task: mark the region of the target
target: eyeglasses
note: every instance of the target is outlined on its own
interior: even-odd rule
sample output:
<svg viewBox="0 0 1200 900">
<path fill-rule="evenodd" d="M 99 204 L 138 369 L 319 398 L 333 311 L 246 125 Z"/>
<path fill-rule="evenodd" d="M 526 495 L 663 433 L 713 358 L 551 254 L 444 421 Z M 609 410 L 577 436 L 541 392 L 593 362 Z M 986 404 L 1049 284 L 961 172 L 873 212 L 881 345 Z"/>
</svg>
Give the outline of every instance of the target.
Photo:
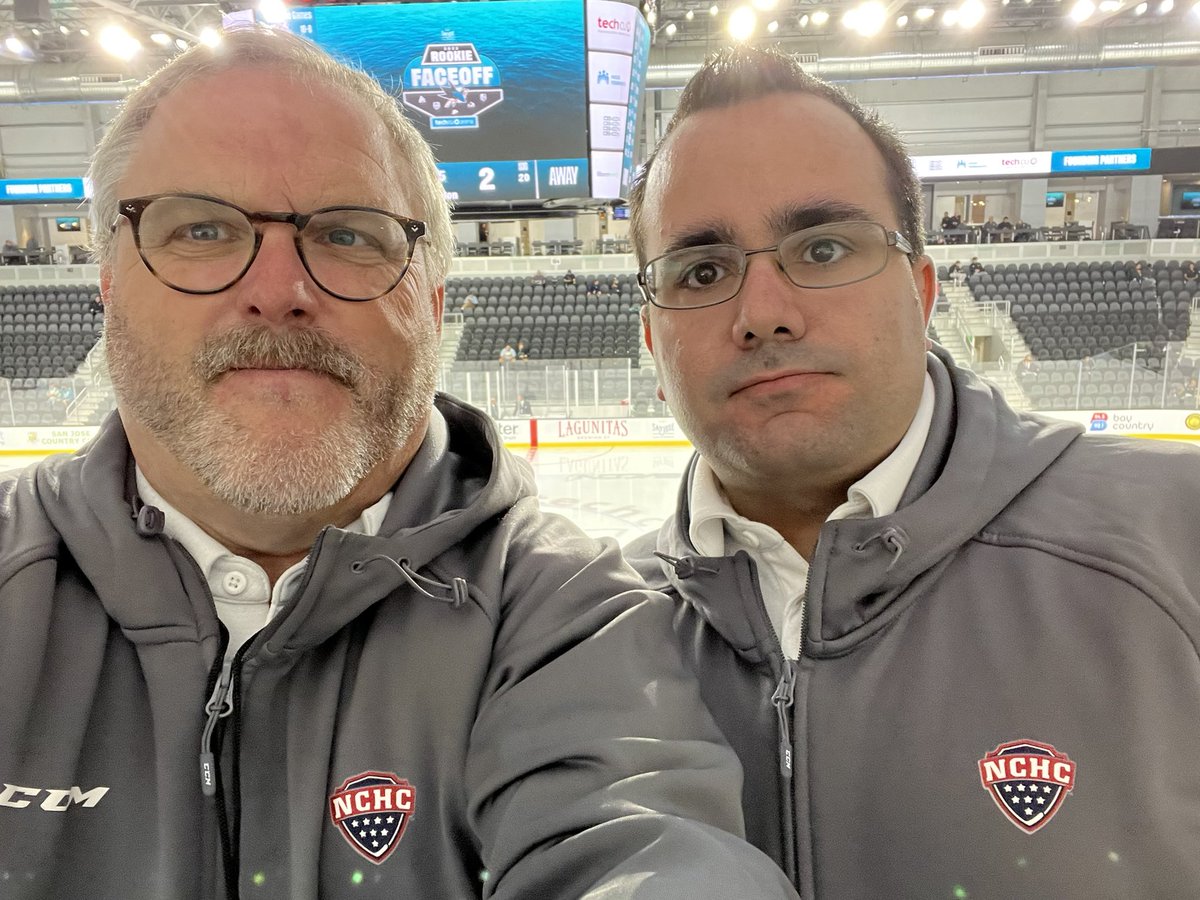
<svg viewBox="0 0 1200 900">
<path fill-rule="evenodd" d="M 725 243 L 682 248 L 649 261 L 638 273 L 638 283 L 647 302 L 665 309 L 692 309 L 717 305 L 734 298 L 741 290 L 750 255 L 774 252 L 779 267 L 796 287 L 820 289 L 844 286 L 873 277 L 887 266 L 889 249 L 894 247 L 911 256 L 913 248 L 904 236 L 877 223 L 866 221 L 839 221 L 801 230 L 788 235 L 775 246 L 749 250 Z"/>
<path fill-rule="evenodd" d="M 369 207 L 351 206 L 326 207 L 309 213 L 250 212 L 224 200 L 198 194 L 163 194 L 118 201 L 118 216 L 129 221 L 138 252 L 147 269 L 167 286 L 188 294 L 215 294 L 236 284 L 252 266 L 262 243 L 261 223 L 285 223 L 296 227 L 295 244 L 300 260 L 315 283 L 331 296 L 348 301 L 369 301 L 383 296 L 395 288 L 407 273 L 418 239 L 427 232 L 423 222 Z M 119 220 L 111 226 L 115 233 Z"/>
</svg>

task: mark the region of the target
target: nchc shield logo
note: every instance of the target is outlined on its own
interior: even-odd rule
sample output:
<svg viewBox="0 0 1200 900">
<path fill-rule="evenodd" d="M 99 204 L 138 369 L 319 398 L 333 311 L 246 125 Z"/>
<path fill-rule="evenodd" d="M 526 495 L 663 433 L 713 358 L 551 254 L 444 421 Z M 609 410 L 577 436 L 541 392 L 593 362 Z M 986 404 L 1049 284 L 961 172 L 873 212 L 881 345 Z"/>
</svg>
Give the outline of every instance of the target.
<svg viewBox="0 0 1200 900">
<path fill-rule="evenodd" d="M 472 43 L 447 42 L 427 45 L 422 56 L 414 59 L 407 66 L 404 76 L 403 104 L 407 107 L 428 116 L 431 130 L 479 128 L 479 115 L 501 103 L 504 97 L 499 70 L 489 58 L 480 54 Z"/>
</svg>

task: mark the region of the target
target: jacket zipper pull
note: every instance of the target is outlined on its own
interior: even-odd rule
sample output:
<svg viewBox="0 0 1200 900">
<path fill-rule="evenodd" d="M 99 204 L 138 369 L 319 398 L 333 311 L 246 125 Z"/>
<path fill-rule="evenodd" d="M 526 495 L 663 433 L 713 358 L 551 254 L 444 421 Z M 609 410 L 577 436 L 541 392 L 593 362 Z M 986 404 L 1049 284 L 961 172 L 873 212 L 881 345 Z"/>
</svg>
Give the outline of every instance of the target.
<svg viewBox="0 0 1200 900">
<path fill-rule="evenodd" d="M 795 662 L 785 658 L 782 676 L 770 700 L 777 710 L 780 738 L 780 762 L 782 775 L 788 779 L 792 778 L 793 762 L 793 753 L 790 722 L 791 718 L 791 710 L 794 700 L 795 674 Z"/>
<path fill-rule="evenodd" d="M 212 739 L 219 719 L 229 716 L 233 710 L 232 699 L 229 695 L 231 680 L 231 666 L 223 664 L 221 672 L 213 693 L 205 707 L 207 718 L 202 736 L 200 756 L 200 766 L 202 791 L 205 796 L 212 797 L 216 795 L 216 765 L 215 756 L 212 750 Z"/>
</svg>

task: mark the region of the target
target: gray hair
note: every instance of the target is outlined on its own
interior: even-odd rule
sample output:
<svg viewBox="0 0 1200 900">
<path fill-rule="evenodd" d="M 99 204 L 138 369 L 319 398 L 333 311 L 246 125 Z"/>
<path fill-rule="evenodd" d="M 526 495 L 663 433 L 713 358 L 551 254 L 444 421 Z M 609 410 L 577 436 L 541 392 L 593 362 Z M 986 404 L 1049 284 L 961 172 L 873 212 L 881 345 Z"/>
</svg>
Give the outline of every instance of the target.
<svg viewBox="0 0 1200 900">
<path fill-rule="evenodd" d="M 925 237 L 923 225 L 922 192 L 903 141 L 896 129 L 860 103 L 844 89 L 805 72 L 797 58 L 773 47 L 736 47 L 718 51 L 706 59 L 684 88 L 664 135 L 640 171 L 631 190 L 629 200 L 631 232 L 639 261 L 645 264 L 644 206 L 650 173 L 661 148 L 687 118 L 703 110 L 729 107 L 779 93 L 791 93 L 814 96 L 828 101 L 851 116 L 868 136 L 883 158 L 887 175 L 887 187 L 900 223 L 900 231 L 912 246 L 914 259 L 923 252 Z"/>
<path fill-rule="evenodd" d="M 376 114 L 391 136 L 402 158 L 412 166 L 420 218 L 427 224 L 427 264 L 424 270 L 431 286 L 441 285 L 447 275 L 455 246 L 449 210 L 431 148 L 414 125 L 405 118 L 396 99 L 385 91 L 369 74 L 338 61 L 303 38 L 282 31 L 259 27 L 244 27 L 227 32 L 220 47 L 195 46 L 169 62 L 131 92 L 93 154 L 89 172 L 93 188 L 91 249 L 99 264 L 111 265 L 116 250 L 112 226 L 117 217 L 117 185 L 124 176 L 144 129 L 160 102 L 184 84 L 211 75 L 241 67 L 260 68 L 288 74 L 301 83 L 342 91 Z"/>
</svg>

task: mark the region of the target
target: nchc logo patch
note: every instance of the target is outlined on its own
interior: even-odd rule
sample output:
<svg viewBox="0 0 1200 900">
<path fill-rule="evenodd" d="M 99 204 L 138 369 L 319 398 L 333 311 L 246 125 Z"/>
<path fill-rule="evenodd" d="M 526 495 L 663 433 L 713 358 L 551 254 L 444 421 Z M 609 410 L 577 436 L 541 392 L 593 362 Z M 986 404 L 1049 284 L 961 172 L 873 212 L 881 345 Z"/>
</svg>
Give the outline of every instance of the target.
<svg viewBox="0 0 1200 900">
<path fill-rule="evenodd" d="M 1071 792 L 1075 783 L 1076 765 L 1064 754 L 1057 751 L 1053 746 L 1030 740 L 1021 740 L 1001 744 L 978 762 L 982 784 L 996 804 L 1011 822 L 1027 834 L 1032 834 L 1046 825 L 1059 809 L 1067 793 Z"/>
<path fill-rule="evenodd" d="M 415 803 L 415 792 L 413 786 L 394 774 L 369 771 L 348 778 L 330 798 L 330 811 L 331 819 L 354 849 L 371 863 L 381 864 L 397 846 L 412 815 Z"/>
</svg>

